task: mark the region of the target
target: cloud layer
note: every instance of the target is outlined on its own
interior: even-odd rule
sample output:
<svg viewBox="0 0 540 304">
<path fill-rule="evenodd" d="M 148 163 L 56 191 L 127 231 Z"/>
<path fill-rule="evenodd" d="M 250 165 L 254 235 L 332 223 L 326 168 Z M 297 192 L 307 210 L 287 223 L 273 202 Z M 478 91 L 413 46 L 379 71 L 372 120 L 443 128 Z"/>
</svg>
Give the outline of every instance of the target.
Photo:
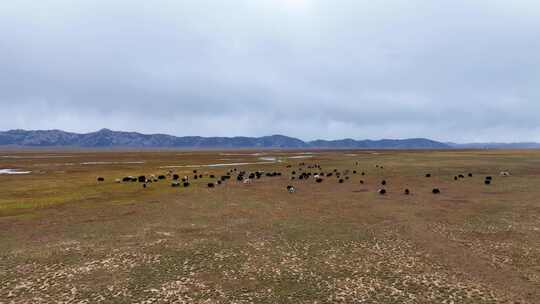
<svg viewBox="0 0 540 304">
<path fill-rule="evenodd" d="M 442 1 L 414 0 L 367 1 L 361 0 L 192 0 L 179 1 L 167 0 L 145 1 L 109 0 L 20 0 L 0 2 L 0 129 L 61 129 L 82 132 L 104 128 L 183 135 L 224 136 L 242 135 L 255 136 L 281 133 L 308 140 L 316 138 L 388 138 L 421 137 L 461 142 L 474 141 L 540 141 L 540 5 L 537 1 L 467 0 Z"/>
</svg>

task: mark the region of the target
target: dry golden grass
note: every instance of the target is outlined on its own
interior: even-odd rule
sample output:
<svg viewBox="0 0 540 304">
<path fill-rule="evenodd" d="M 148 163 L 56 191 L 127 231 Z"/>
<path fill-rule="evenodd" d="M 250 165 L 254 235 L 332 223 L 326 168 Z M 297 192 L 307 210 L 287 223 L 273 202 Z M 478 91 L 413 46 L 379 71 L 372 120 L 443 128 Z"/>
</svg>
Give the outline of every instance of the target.
<svg viewBox="0 0 540 304">
<path fill-rule="evenodd" d="M 263 151 L 264 155 L 254 155 L 255 151 L 143 151 L 12 151 L 0 152 L 0 168 L 15 168 L 32 171 L 30 175 L 0 175 L 0 303 L 318 303 L 540 303 L 540 151 L 315 151 L 311 158 L 287 158 L 291 156 L 307 156 L 296 151 Z M 166 166 L 248 162 L 266 162 L 259 157 L 279 157 L 280 163 L 237 166 L 238 170 L 282 171 L 282 177 L 264 177 L 246 186 L 233 179 L 213 189 L 207 189 L 208 177 L 193 181 L 190 188 L 171 188 L 169 180 L 151 184 L 146 190 L 138 183 L 115 183 L 114 179 L 129 175 L 167 173 Z M 335 176 L 318 185 L 313 181 L 288 180 L 300 162 L 320 164 L 326 173 L 334 169 L 359 171 L 341 185 Z M 179 175 L 191 175 L 193 169 L 220 177 L 231 167 L 173 168 Z M 386 196 L 376 194 L 382 179 L 388 180 Z M 475 176 L 454 181 L 453 176 L 470 172 Z M 493 185 L 486 186 L 483 182 L 486 175 L 494 176 Z M 499 171 L 511 171 L 512 177 L 498 177 Z M 291 195 L 285 188 L 289 183 L 298 189 Z M 432 195 L 431 190 L 436 187 L 442 191 L 441 195 Z M 404 188 L 411 188 L 412 196 L 402 195 Z M 106 180 L 101 184 L 95 180 L 102 175 Z"/>
</svg>

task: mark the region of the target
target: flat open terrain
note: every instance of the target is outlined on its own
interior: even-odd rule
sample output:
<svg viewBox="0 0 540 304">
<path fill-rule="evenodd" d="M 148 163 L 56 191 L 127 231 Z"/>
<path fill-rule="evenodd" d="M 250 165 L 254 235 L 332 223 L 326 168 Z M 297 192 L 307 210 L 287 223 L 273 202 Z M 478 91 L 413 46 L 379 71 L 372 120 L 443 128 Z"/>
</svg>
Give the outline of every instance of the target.
<svg viewBox="0 0 540 304">
<path fill-rule="evenodd" d="M 0 303 L 357 303 L 540 303 L 540 151 L 279 151 L 144 152 L 124 151 L 24 151 L 8 150 L 0 153 L 0 169 L 18 169 L 31 174 L 0 174 Z M 127 176 L 168 174 L 169 170 L 192 178 L 194 169 L 204 175 L 186 187 L 171 188 L 171 177 L 143 188 L 139 182 L 116 183 L 115 179 Z M 335 175 L 317 184 L 312 177 L 306 180 L 289 180 L 293 172 L 331 172 L 335 169 L 350 178 L 340 184 Z M 235 180 L 239 171 L 251 171 L 282 172 L 281 176 L 255 178 L 250 185 Z M 206 185 L 236 167 L 231 179 L 211 189 Z M 386 195 L 377 194 L 382 179 L 387 180 Z M 189 167 L 184 166 L 241 163 L 233 166 Z M 296 193 L 287 193 L 286 185 L 295 185 Z M 484 185 L 487 175 L 494 177 L 491 185 Z M 500 177 L 500 171 L 510 171 L 511 177 Z M 432 188 L 440 188 L 441 194 L 432 194 Z M 411 195 L 403 195 L 404 188 L 411 189 Z M 319 164 L 322 169 L 309 169 L 314 164 Z M 460 173 L 466 177 L 453 180 Z M 106 179 L 97 183 L 98 175 Z"/>
</svg>

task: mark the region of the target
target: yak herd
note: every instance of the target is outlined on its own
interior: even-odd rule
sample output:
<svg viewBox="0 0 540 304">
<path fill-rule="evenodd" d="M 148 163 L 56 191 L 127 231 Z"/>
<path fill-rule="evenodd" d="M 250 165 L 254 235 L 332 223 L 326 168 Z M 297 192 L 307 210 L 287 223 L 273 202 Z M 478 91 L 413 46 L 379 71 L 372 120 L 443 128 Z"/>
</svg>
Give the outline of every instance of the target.
<svg viewBox="0 0 540 304">
<path fill-rule="evenodd" d="M 145 188 L 151 184 L 156 182 L 170 180 L 171 187 L 189 187 L 192 181 L 205 178 L 212 180 L 206 184 L 208 188 L 214 188 L 234 178 L 238 182 L 244 184 L 251 184 L 254 180 L 258 180 L 264 177 L 279 177 L 283 175 L 282 173 L 277 171 L 267 172 L 260 170 L 252 172 L 242 171 L 237 168 L 233 168 L 228 170 L 218 178 L 214 174 L 208 173 L 203 174 L 194 169 L 190 175 L 181 176 L 170 169 L 166 174 L 154 175 L 127 176 L 115 180 L 116 183 L 140 183 Z M 323 170 L 320 164 L 307 164 L 303 162 L 298 164 L 295 170 L 292 165 L 286 165 L 290 181 L 300 180 L 305 181 L 312 180 L 316 183 L 320 183 L 333 177 L 341 184 L 350 179 L 350 176 L 358 174 L 362 176 L 366 176 L 366 172 L 360 172 L 348 169 L 341 171 L 335 169 L 328 171 Z M 388 193 L 385 188 L 387 181 L 383 179 L 380 183 L 381 188 L 377 190 L 377 194 L 384 195 Z M 491 185 L 493 176 L 485 176 L 484 185 Z M 285 189 L 290 193 L 296 193 L 296 187 L 289 185 Z M 454 176 L 454 180 L 465 179 L 465 174 L 459 174 Z M 407 188 L 403 190 L 403 195 L 408 195 L 413 194 L 411 190 Z M 440 194 L 441 190 L 438 188 L 432 188 L 432 194 Z M 502 171 L 499 176 L 510 176 L 510 172 Z M 105 178 L 100 176 L 96 178 L 98 182 L 104 182 Z M 426 173 L 425 178 L 432 178 L 432 173 Z M 379 169 L 385 169 L 381 164 L 374 166 Z M 472 173 L 467 173 L 468 178 L 474 177 Z M 360 184 L 366 183 L 362 178 Z M 359 166 L 358 161 L 354 165 Z"/>
</svg>

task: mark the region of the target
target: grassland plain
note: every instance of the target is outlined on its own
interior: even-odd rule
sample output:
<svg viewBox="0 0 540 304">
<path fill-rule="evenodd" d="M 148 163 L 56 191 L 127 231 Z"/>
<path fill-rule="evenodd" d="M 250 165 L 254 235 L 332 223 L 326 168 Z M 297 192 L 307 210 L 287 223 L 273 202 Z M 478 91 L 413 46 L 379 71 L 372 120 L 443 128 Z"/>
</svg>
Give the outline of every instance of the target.
<svg viewBox="0 0 540 304">
<path fill-rule="evenodd" d="M 31 151 L 7 150 L 0 153 L 0 169 L 18 169 L 32 172 L 28 174 L 0 176 L 0 303 L 431 303 L 540 303 L 540 151 L 315 151 L 311 154 L 293 151 Z M 194 165 L 263 162 L 236 167 L 240 170 L 282 171 L 282 177 L 264 177 L 248 185 L 232 180 L 210 190 L 206 185 L 212 181 L 206 174 L 223 175 L 230 167 L 184 167 Z M 114 179 L 129 175 L 165 174 L 170 169 L 181 175 L 191 175 L 194 168 L 206 176 L 186 188 L 172 188 L 168 179 L 143 188 L 140 183 L 115 183 Z M 358 170 L 341 185 L 334 176 L 317 185 L 313 180 L 290 180 L 291 173 L 303 162 L 320 164 L 323 171 Z M 386 196 L 376 194 L 382 179 L 388 181 Z M 483 185 L 486 175 L 494 176 L 492 185 Z M 285 188 L 289 183 L 298 189 L 291 195 Z M 455 181 L 453 176 L 470 173 L 474 175 Z M 510 171 L 511 177 L 498 177 L 500 171 Z M 431 190 L 436 187 L 441 190 L 441 195 L 432 195 Z M 402 195 L 404 188 L 410 188 L 413 195 Z M 104 176 L 105 182 L 97 183 L 96 176 Z M 279 162 L 268 162 L 274 156 Z"/>
</svg>

